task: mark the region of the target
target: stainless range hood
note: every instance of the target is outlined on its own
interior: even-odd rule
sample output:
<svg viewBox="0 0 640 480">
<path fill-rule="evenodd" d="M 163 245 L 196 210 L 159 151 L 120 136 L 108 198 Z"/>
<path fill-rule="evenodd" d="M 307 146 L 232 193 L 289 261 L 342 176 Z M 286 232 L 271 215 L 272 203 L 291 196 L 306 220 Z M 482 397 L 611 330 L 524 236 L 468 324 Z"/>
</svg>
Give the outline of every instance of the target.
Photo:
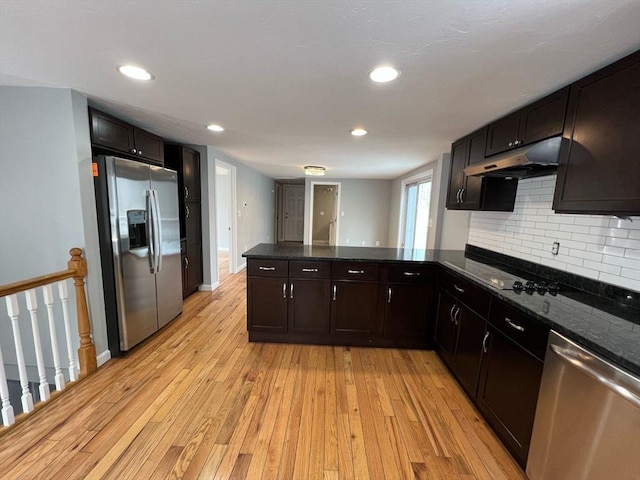
<svg viewBox="0 0 640 480">
<path fill-rule="evenodd" d="M 500 177 L 523 178 L 541 176 L 553 174 L 557 169 L 562 137 L 558 136 L 547 139 L 540 142 L 490 157 L 481 162 L 470 165 L 463 170 L 466 176 L 487 176 Z"/>
</svg>

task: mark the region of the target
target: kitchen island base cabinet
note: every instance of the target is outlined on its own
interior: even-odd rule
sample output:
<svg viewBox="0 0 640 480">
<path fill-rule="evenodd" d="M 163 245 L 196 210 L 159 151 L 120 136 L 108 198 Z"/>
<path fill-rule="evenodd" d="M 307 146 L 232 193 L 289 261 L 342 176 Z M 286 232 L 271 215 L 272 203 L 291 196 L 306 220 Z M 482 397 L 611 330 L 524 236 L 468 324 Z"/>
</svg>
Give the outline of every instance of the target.
<svg viewBox="0 0 640 480">
<path fill-rule="evenodd" d="M 330 292 L 330 279 L 290 279 L 289 290 L 288 313 L 288 332 L 307 334 L 329 334 L 329 326 L 330 306 L 329 302 Z"/>
<path fill-rule="evenodd" d="M 385 336 L 390 338 L 427 341 L 427 320 L 430 316 L 432 305 L 433 287 L 428 284 L 418 284 L 388 283 L 384 332 Z"/>
<path fill-rule="evenodd" d="M 344 334 L 371 335 L 375 329 L 377 312 L 378 282 L 337 281 L 333 284 L 331 316 L 332 333 Z"/>
<path fill-rule="evenodd" d="M 247 282 L 247 293 L 248 327 L 250 330 L 274 333 L 285 333 L 287 329 L 287 300 L 286 296 L 287 286 L 287 278 L 255 277 L 248 277 Z"/>
</svg>

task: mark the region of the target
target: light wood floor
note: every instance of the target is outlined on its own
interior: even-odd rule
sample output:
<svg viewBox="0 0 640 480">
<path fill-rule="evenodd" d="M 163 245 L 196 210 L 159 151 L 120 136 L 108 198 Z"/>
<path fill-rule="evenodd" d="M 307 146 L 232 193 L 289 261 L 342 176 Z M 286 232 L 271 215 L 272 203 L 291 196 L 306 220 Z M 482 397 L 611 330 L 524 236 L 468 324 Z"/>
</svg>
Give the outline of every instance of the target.
<svg viewBox="0 0 640 480">
<path fill-rule="evenodd" d="M 197 292 L 186 301 L 183 315 L 124 358 L 112 360 L 89 379 L 82 382 L 49 407 L 0 438 L 0 477 L 4 479 L 129 479 L 166 478 L 239 479 L 447 479 L 526 479 L 522 472 L 493 435 L 433 352 L 400 350 L 248 343 L 245 327 L 245 275 L 229 276 L 216 292 Z"/>
</svg>

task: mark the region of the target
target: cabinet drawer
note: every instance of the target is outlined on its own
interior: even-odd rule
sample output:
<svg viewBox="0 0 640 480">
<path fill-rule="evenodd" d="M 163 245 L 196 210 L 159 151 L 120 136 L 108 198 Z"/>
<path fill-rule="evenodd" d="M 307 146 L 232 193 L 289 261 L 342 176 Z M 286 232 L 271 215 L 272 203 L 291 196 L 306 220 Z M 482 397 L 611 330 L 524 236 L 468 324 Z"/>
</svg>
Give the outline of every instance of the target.
<svg viewBox="0 0 640 480">
<path fill-rule="evenodd" d="M 247 274 L 250 276 L 288 277 L 288 261 L 284 260 L 274 260 L 248 259 Z"/>
<path fill-rule="evenodd" d="M 490 295 L 482 290 L 481 288 L 474 285 L 470 282 L 445 271 L 442 275 L 441 280 L 441 288 L 450 293 L 470 308 L 485 318 L 488 314 L 490 302 Z"/>
<path fill-rule="evenodd" d="M 436 267 L 433 265 L 420 265 L 407 263 L 407 264 L 390 265 L 389 270 L 389 282 L 415 283 L 423 283 L 433 281 L 436 276 Z"/>
<path fill-rule="evenodd" d="M 352 262 L 334 262 L 332 265 L 332 278 L 339 280 L 350 280 L 373 281 L 378 281 L 379 265 L 370 263 Z"/>
<path fill-rule="evenodd" d="M 331 262 L 304 261 L 289 261 L 289 278 L 330 278 L 331 272 Z"/>
<path fill-rule="evenodd" d="M 541 360 L 545 360 L 544 359 L 550 328 L 537 320 L 499 301 L 495 300 L 492 304 L 489 320 L 496 328 Z"/>
</svg>

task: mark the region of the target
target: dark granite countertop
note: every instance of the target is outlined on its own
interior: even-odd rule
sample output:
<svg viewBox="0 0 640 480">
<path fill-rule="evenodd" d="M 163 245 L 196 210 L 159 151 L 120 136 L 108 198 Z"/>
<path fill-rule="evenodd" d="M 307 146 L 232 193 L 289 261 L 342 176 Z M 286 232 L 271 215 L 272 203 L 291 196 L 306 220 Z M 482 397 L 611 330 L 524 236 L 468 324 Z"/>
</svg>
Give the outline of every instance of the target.
<svg viewBox="0 0 640 480">
<path fill-rule="evenodd" d="M 640 310 L 634 305 L 628 305 L 574 289 L 556 296 L 520 293 L 509 290 L 500 290 L 481 280 L 476 275 L 479 270 L 498 273 L 507 272 L 518 275 L 507 266 L 497 268 L 483 259 L 471 258 L 463 251 L 433 250 L 419 250 L 359 247 L 322 247 L 303 245 L 296 246 L 269 244 L 259 244 L 243 254 L 246 258 L 296 260 L 339 260 L 354 261 L 438 263 L 446 269 L 463 276 L 506 303 L 534 317 L 559 333 L 573 340 L 599 355 L 635 374 L 640 376 Z"/>
</svg>

